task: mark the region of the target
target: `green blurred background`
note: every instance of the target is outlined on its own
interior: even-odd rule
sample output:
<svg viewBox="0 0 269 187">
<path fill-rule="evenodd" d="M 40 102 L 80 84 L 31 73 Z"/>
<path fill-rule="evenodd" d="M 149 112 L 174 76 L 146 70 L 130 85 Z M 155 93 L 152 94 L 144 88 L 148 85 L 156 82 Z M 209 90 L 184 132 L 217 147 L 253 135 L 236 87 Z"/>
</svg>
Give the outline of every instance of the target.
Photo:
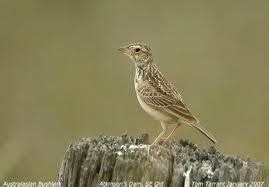
<svg viewBox="0 0 269 187">
<path fill-rule="evenodd" d="M 269 151 L 268 146 L 269 126 L 268 122 L 269 90 L 268 78 L 269 68 L 269 33 L 269 1 L 263 1 L 157 1 L 153 0 L 145 1 L 105 1 L 77 0 L 79 1 L 35 0 L 1 0 L 0 5 L 0 112 L 0 181 L 40 181 L 55 180 L 65 151 L 69 144 L 82 138 L 101 134 L 118 135 L 125 133 L 135 136 L 148 131 L 152 140 L 161 130 L 160 124 L 149 117 L 140 107 L 136 99 L 133 85 L 134 67 L 128 58 L 119 53 L 116 49 L 131 42 L 142 41 L 150 44 L 153 50 L 155 61 L 163 72 L 177 87 L 191 110 L 200 120 L 219 140 L 218 148 L 225 153 L 251 158 L 269 163 Z M 206 138 L 187 126 L 183 126 L 177 132 L 173 139 L 188 138 L 204 148 L 211 144 Z"/>
</svg>

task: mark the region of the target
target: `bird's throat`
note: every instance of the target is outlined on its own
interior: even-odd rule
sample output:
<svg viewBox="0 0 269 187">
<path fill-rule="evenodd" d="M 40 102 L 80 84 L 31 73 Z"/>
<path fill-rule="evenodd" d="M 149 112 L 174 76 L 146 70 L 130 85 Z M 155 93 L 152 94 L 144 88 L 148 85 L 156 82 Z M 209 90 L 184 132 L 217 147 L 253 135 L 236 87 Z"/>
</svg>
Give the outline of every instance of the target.
<svg viewBox="0 0 269 187">
<path fill-rule="evenodd" d="M 150 68 L 149 65 L 137 65 L 136 63 L 135 67 L 136 71 L 135 76 L 135 82 L 145 81 L 143 80 L 145 80 L 147 76 L 148 68 Z"/>
</svg>

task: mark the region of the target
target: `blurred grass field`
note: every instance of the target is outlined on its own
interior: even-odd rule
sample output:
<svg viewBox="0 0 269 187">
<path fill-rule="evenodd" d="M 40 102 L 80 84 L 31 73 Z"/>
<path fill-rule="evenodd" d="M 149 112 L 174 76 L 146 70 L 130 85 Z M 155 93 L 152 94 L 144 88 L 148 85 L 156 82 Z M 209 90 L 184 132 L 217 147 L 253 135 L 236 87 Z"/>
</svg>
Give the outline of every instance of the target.
<svg viewBox="0 0 269 187">
<path fill-rule="evenodd" d="M 269 93 L 268 75 L 269 71 L 269 23 L 269 1 L 263 1 L 123 1 L 82 1 L 36 1 L 32 0 L 22 1 L 16 0 L 12 1 L 2 0 L 0 4 L 0 104 L 0 181 L 40 181 L 55 180 L 66 148 L 72 142 L 88 136 L 94 136 L 99 134 L 116 135 L 127 133 L 135 136 L 147 131 L 153 139 L 161 130 L 160 124 L 149 117 L 140 107 L 136 99 L 133 85 L 134 67 L 130 60 L 117 52 L 117 48 L 131 42 L 142 41 L 150 44 L 153 50 L 155 61 L 163 72 L 178 88 L 190 109 L 200 120 L 204 126 L 216 136 L 219 142 L 217 147 L 223 152 L 264 161 L 268 167 L 269 161 L 268 137 L 269 131 L 268 117 Z M 203 148 L 211 144 L 206 138 L 187 126 L 182 126 L 176 133 L 173 139 L 188 138 Z"/>
</svg>

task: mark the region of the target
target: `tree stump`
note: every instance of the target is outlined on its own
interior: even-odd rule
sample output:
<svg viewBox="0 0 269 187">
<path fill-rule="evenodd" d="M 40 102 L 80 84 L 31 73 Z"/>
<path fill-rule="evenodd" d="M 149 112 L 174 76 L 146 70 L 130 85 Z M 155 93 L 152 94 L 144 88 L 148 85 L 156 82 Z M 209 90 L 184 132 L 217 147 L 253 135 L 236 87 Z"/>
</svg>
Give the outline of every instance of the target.
<svg viewBox="0 0 269 187">
<path fill-rule="evenodd" d="M 225 155 L 221 153 L 213 146 L 206 150 L 198 148 L 196 145 L 187 140 L 167 142 L 151 146 L 148 143 L 148 135 L 143 133 L 140 137 L 134 138 L 130 136 L 124 135 L 117 137 L 102 136 L 91 138 L 84 138 L 77 143 L 71 144 L 67 150 L 61 165 L 59 173 L 59 181 L 63 187 L 118 186 L 181 186 L 190 186 L 201 187 L 206 185 L 209 187 L 215 187 L 235 184 L 246 183 L 250 185 L 254 183 L 260 185 L 259 187 L 265 186 L 264 182 L 265 178 L 265 169 L 262 162 L 256 162 L 250 159 L 243 159 L 235 156 Z"/>
</svg>

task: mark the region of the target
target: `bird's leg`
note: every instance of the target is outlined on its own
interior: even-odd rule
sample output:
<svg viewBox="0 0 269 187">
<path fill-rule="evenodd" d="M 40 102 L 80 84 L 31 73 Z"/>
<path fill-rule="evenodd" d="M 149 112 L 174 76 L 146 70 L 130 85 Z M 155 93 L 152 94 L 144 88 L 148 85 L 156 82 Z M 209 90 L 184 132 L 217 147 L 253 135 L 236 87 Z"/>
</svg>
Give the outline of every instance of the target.
<svg viewBox="0 0 269 187">
<path fill-rule="evenodd" d="M 158 142 L 163 135 L 164 135 L 167 129 L 167 127 L 165 123 L 161 122 L 161 127 L 162 125 L 163 130 L 154 141 L 151 145 L 153 145 L 157 143 L 158 143 Z"/>
<path fill-rule="evenodd" d="M 175 131 L 181 124 L 182 123 L 178 123 L 171 132 L 165 139 L 164 141 L 166 141 L 173 135 Z"/>
</svg>

